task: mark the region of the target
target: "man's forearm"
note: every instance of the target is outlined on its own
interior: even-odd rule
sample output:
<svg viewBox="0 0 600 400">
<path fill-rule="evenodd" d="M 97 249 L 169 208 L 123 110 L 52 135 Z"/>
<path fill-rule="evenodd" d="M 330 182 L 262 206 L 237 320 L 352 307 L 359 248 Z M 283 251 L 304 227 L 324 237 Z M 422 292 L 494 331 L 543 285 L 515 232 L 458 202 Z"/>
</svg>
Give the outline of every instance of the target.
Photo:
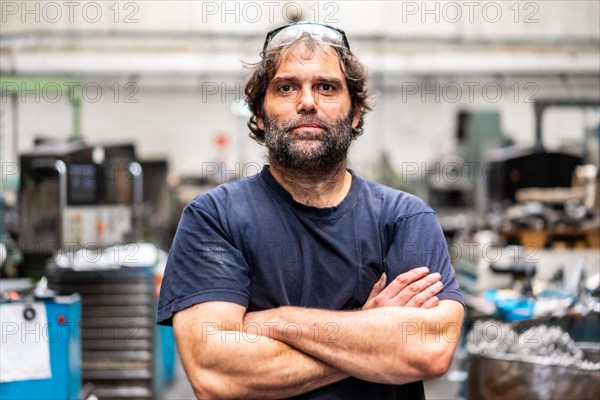
<svg viewBox="0 0 600 400">
<path fill-rule="evenodd" d="M 287 397 L 304 393 L 340 380 L 348 376 L 335 368 L 280 341 L 244 331 L 212 331 L 203 338 L 206 342 L 201 351 L 193 355 L 181 355 L 188 360 L 192 356 L 194 359 L 184 363 L 190 380 L 196 391 L 197 398 L 258 398 L 273 399 Z"/>
<path fill-rule="evenodd" d="M 349 374 L 368 381 L 386 383 L 405 383 L 443 374 L 451 359 L 460 335 L 460 329 L 463 313 L 462 304 L 452 301 L 444 301 L 440 306 L 430 309 L 421 309 L 410 307 L 385 307 L 361 311 L 334 311 L 302 308 L 298 307 L 283 307 L 258 313 L 246 314 L 245 322 L 269 325 L 268 333 L 270 337 L 280 340 Z"/>
</svg>

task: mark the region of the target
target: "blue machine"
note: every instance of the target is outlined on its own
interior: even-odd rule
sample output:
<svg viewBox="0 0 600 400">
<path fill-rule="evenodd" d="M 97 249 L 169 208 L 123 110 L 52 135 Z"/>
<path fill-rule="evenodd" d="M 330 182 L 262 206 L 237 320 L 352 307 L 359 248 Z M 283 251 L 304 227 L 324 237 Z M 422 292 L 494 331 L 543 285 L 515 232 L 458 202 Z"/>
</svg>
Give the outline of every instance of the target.
<svg viewBox="0 0 600 400">
<path fill-rule="evenodd" d="M 74 294 L 69 296 L 57 296 L 52 298 L 35 301 L 44 303 L 47 316 L 47 326 L 40 329 L 47 329 L 41 337 L 49 343 L 49 349 L 51 373 L 51 379 L 34 379 L 0 383 L 0 400 L 27 400 L 31 399 L 44 400 L 57 399 L 74 400 L 78 399 L 81 387 L 81 348 L 80 331 L 81 307 L 79 295 Z M 0 302 L 0 307 L 16 302 L 25 304 L 32 303 L 22 300 Z M 4 324 L 11 321 L 2 321 Z"/>
<path fill-rule="evenodd" d="M 57 262 L 52 261 L 47 264 L 46 273 L 49 288 L 62 295 L 79 293 L 82 301 L 82 361 L 81 376 L 83 385 L 93 384 L 93 394 L 101 399 L 126 397 L 151 400 L 157 398 L 168 383 L 173 380 L 175 349 L 172 328 L 156 326 L 155 268 L 157 249 L 152 245 L 141 243 L 134 243 L 103 249 L 103 262 L 97 262 L 82 268 L 68 260 L 79 260 L 77 254 L 63 257 Z"/>
<path fill-rule="evenodd" d="M 155 325 L 155 349 L 156 353 L 155 372 L 155 379 L 154 383 L 155 393 L 161 393 L 165 388 L 165 387 L 173 382 L 175 378 L 176 349 L 173 331 L 173 328 L 169 326 L 161 326 Z"/>
</svg>

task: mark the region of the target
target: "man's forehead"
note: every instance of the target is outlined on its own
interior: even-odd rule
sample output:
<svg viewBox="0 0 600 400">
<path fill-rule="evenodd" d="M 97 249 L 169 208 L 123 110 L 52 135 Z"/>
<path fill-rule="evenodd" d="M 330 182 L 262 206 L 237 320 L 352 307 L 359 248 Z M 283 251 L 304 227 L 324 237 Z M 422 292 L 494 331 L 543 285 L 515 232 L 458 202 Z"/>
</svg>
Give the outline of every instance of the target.
<svg viewBox="0 0 600 400">
<path fill-rule="evenodd" d="M 283 49 L 279 61 L 275 77 L 283 75 L 306 72 L 313 70 L 319 70 L 321 75 L 331 75 L 343 78 L 339 57 L 336 51 L 329 46 L 324 45 L 312 46 L 307 46 L 301 43 Z"/>
</svg>

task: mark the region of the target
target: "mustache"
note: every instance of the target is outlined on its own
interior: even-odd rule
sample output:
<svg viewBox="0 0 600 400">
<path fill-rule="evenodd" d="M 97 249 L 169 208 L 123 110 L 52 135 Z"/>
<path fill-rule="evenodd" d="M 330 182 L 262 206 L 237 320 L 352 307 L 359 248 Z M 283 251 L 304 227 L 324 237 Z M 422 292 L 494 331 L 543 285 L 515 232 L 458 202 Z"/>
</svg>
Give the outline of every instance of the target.
<svg viewBox="0 0 600 400">
<path fill-rule="evenodd" d="M 282 130 L 286 132 L 289 132 L 297 128 L 298 126 L 306 124 L 318 124 L 320 128 L 324 130 L 325 132 L 330 133 L 333 127 L 333 125 L 327 121 L 319 118 L 315 116 L 300 116 L 298 117 L 284 122 L 281 126 Z M 299 138 L 304 139 L 318 138 L 322 135 L 312 133 L 300 132 L 298 135 Z"/>
</svg>

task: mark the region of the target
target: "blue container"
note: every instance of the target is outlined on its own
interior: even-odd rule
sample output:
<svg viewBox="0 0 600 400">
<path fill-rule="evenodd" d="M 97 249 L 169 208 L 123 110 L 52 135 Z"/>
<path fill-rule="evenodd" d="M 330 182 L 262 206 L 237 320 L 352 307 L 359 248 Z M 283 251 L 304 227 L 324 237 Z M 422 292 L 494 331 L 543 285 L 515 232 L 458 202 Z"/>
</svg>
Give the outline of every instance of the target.
<svg viewBox="0 0 600 400">
<path fill-rule="evenodd" d="M 496 304 L 499 316 L 506 321 L 513 322 L 532 318 L 534 315 L 535 300 L 531 299 L 505 299 L 501 300 L 498 300 Z"/>
<path fill-rule="evenodd" d="M 507 295 L 497 290 L 493 289 L 485 291 L 484 298 L 489 301 L 493 302 L 496 306 L 498 316 L 502 319 L 510 322 L 519 321 L 532 318 L 534 316 L 535 300 L 530 298 L 526 298 L 521 295 Z"/>
<path fill-rule="evenodd" d="M 80 331 L 81 305 L 79 295 L 75 294 L 69 296 L 57 296 L 53 298 L 44 300 L 47 316 L 48 330 L 46 335 L 49 343 L 50 364 L 52 377 L 48 379 L 38 379 L 0 383 L 0 400 L 54 400 L 58 399 L 73 400 L 78 400 L 81 387 L 81 346 Z"/>
</svg>

